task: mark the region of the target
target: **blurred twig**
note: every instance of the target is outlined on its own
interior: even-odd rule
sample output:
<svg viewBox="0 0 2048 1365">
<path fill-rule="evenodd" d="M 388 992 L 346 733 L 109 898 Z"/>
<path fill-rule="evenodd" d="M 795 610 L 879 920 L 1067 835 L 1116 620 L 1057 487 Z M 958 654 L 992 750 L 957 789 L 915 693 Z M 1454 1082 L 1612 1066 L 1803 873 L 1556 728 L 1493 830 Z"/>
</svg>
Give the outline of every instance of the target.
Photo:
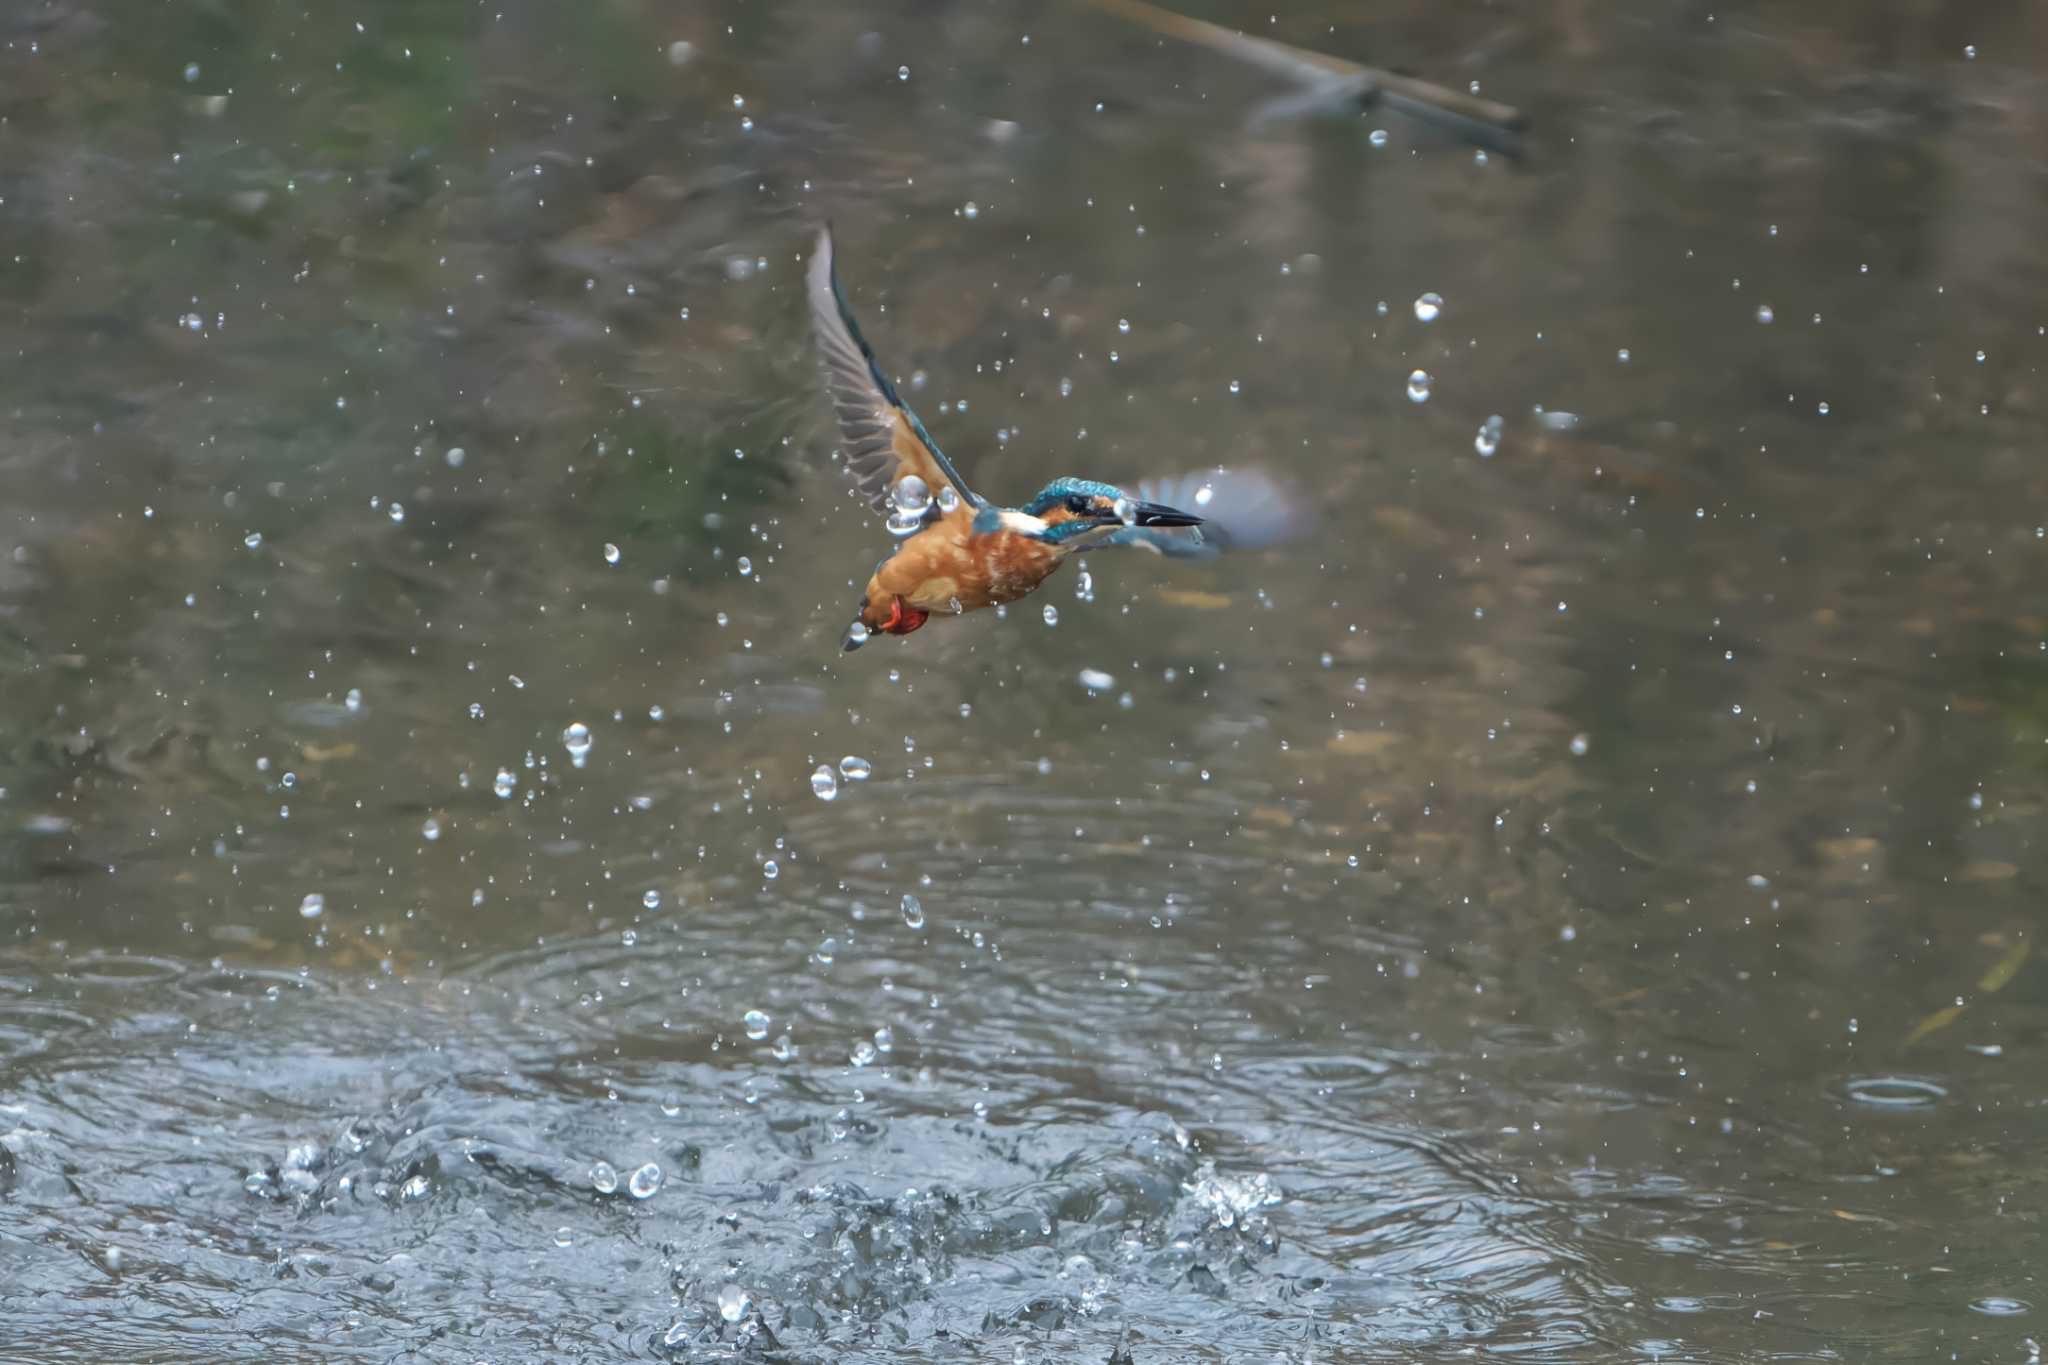
<svg viewBox="0 0 2048 1365">
<path fill-rule="evenodd" d="M 1142 0 L 1084 0 L 1100 10 L 1167 35 L 1202 46 L 1285 77 L 1303 87 L 1301 94 L 1274 101 L 1262 112 L 1267 118 L 1382 103 L 1414 117 L 1441 126 L 1471 141 L 1511 153 L 1519 149 L 1519 132 L 1527 125 L 1524 114 L 1512 106 L 1411 77 L 1248 34 L 1166 10 Z"/>
</svg>

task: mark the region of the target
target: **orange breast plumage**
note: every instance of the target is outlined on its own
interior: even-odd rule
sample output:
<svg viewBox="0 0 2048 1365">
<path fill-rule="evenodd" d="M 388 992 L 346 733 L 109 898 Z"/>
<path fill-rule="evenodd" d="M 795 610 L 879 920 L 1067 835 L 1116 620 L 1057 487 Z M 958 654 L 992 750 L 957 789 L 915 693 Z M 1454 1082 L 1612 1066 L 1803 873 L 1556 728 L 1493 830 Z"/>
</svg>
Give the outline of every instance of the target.
<svg viewBox="0 0 2048 1365">
<path fill-rule="evenodd" d="M 1028 536 L 1004 530 L 984 535 L 973 535 L 970 516 L 955 513 L 905 541 L 877 571 L 869 589 L 871 600 L 899 596 L 915 608 L 935 613 L 956 614 L 1012 601 L 1031 593 L 1058 565 L 1058 551 Z"/>
</svg>

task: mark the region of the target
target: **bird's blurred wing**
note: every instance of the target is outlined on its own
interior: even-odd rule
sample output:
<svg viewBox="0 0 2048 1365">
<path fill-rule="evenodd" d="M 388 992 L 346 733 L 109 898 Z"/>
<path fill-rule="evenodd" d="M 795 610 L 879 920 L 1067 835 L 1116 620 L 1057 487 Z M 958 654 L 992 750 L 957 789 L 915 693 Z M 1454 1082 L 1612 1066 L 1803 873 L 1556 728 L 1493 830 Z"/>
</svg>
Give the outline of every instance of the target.
<svg viewBox="0 0 2048 1365">
<path fill-rule="evenodd" d="M 879 513 L 890 511 L 890 490 L 905 476 L 915 474 L 925 482 L 935 501 L 948 485 L 969 505 L 978 508 L 985 504 L 965 483 L 888 381 L 855 322 L 836 273 L 833 241 L 829 227 L 821 229 L 807 273 L 807 289 L 815 337 L 841 435 L 843 457 L 857 489 Z"/>
<path fill-rule="evenodd" d="M 1127 527 L 1108 537 L 1107 544 L 1135 546 L 1173 557 L 1206 558 L 1223 552 L 1255 550 L 1296 538 L 1308 530 L 1313 520 L 1304 502 L 1272 477 L 1256 469 L 1211 469 L 1163 479 L 1142 481 L 1131 490 L 1139 500 L 1158 503 L 1205 518 L 1202 525 L 1183 528 Z"/>
</svg>

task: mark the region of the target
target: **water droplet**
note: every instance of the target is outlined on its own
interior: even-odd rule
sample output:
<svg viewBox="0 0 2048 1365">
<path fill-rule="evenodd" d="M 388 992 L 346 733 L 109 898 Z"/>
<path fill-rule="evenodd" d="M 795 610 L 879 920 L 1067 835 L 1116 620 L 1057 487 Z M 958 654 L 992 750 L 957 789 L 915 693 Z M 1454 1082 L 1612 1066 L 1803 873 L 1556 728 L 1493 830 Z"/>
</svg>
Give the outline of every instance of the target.
<svg viewBox="0 0 2048 1365">
<path fill-rule="evenodd" d="M 253 550 L 260 548 L 263 542 L 263 538 L 261 532 L 250 532 L 244 538 L 243 542 L 246 548 Z"/>
<path fill-rule="evenodd" d="M 1974 811 L 1982 811 L 1984 804 L 1984 797 L 1982 791 L 1973 791 L 1968 798 L 1969 808 Z"/>
<path fill-rule="evenodd" d="M 1829 402 L 1822 401 L 1817 404 L 1817 411 L 1819 415 L 1829 415 L 1831 410 Z"/>
<path fill-rule="evenodd" d="M 554 1244 L 560 1248 L 570 1248 L 574 1242 L 574 1231 L 565 1225 L 557 1229 L 553 1236 Z"/>
<path fill-rule="evenodd" d="M 444 459 L 448 467 L 452 469 L 461 468 L 466 458 L 466 449 L 459 447 L 452 447 L 445 452 Z"/>
<path fill-rule="evenodd" d="M 1768 304 L 1760 304 L 1755 313 L 1756 319 L 1759 324 L 1768 325 L 1772 324 L 1775 319 L 1774 309 Z"/>
<path fill-rule="evenodd" d="M 1071 396 L 1074 386 L 1071 378 L 1064 377 L 1059 381 L 1058 392 L 1062 398 Z"/>
<path fill-rule="evenodd" d="M 1432 377 L 1424 370 L 1416 369 L 1409 375 L 1406 392 L 1410 400 L 1418 404 L 1427 402 L 1431 395 Z"/>
<path fill-rule="evenodd" d="M 1981 364 L 1985 363 L 1987 357 L 1986 352 L 1980 349 L 1975 352 L 1975 359 L 1976 363 Z"/>
<path fill-rule="evenodd" d="M 860 1040 L 849 1053 L 849 1060 L 854 1067 L 863 1068 L 874 1063 L 878 1055 L 873 1044 L 866 1040 Z"/>
<path fill-rule="evenodd" d="M 1933 1106 L 1948 1098 L 1948 1089 L 1933 1081 L 1910 1076 L 1878 1076 L 1849 1079 L 1842 1088 L 1848 1099 L 1858 1103 L 1881 1108 L 1913 1108 Z"/>
<path fill-rule="evenodd" d="M 1965 60 L 1974 60 L 1977 56 L 1977 49 L 1974 44 L 1966 45 L 1963 50 Z M 196 72 L 196 67 L 192 68 L 188 68 L 188 79 L 193 79 L 192 73 Z"/>
<path fill-rule="evenodd" d="M 664 1180 L 664 1174 L 659 1164 L 648 1162 L 633 1170 L 628 1182 L 628 1192 L 635 1200 L 647 1200 L 660 1190 Z"/>
<path fill-rule="evenodd" d="M 1616 356 L 1618 363 L 1625 364 L 1629 363 L 1631 359 L 1631 351 L 1627 348 L 1620 348 L 1617 352 Z"/>
<path fill-rule="evenodd" d="M 1059 618 L 1057 607 L 1048 603 L 1042 610 L 1042 616 L 1046 626 L 1057 626 Z"/>
<path fill-rule="evenodd" d="M 1969 1305 L 1972 1311 L 1991 1316 L 2007 1316 L 2022 1315 L 2030 1311 L 2030 1306 L 2027 1302 L 2012 1298 L 1993 1295 L 1973 1300 Z"/>
<path fill-rule="evenodd" d="M 493 793 L 501 799 L 509 799 L 516 792 L 517 780 L 515 774 L 505 768 L 499 768 L 493 780 Z"/>
<path fill-rule="evenodd" d="M 736 568 L 739 574 L 744 577 L 752 575 L 753 567 L 750 557 L 742 556 L 737 559 Z"/>
<path fill-rule="evenodd" d="M 389 506 L 387 514 L 389 518 L 394 524 L 403 523 L 406 513 L 402 504 L 394 501 Z"/>
<path fill-rule="evenodd" d="M 441 834 L 441 827 L 438 820 L 430 817 L 424 823 L 422 829 L 422 835 L 429 842 L 437 841 Z"/>
<path fill-rule="evenodd" d="M 1504 427 L 1504 419 L 1498 414 L 1489 417 L 1479 429 L 1474 442 L 1475 451 L 1481 458 L 1489 458 L 1496 454 L 1499 448 Z"/>
<path fill-rule="evenodd" d="M 588 726 L 581 722 L 573 722 L 562 732 L 562 741 L 575 767 L 582 768 L 593 745 L 592 735 Z"/>
<path fill-rule="evenodd" d="M 1575 756 L 1583 756 L 1588 752 L 1590 744 L 1589 736 L 1583 732 L 1573 736 L 1569 743 L 1569 750 Z"/>
<path fill-rule="evenodd" d="M 910 77 L 910 67 L 907 65 L 901 65 L 898 69 L 897 74 L 899 81 L 907 81 Z"/>
<path fill-rule="evenodd" d="M 201 74 L 201 68 L 198 63 L 194 62 L 186 65 L 183 70 L 183 79 L 189 83 L 196 82 Z"/>
<path fill-rule="evenodd" d="M 430 1183 L 425 1175 L 415 1175 L 404 1181 L 400 1188 L 400 1196 L 402 1200 L 409 1202 L 417 1201 L 425 1198 L 430 1191 Z"/>
<path fill-rule="evenodd" d="M 924 480 L 916 474 L 907 474 L 891 487 L 890 503 L 898 509 L 909 513 L 922 514 L 931 504 L 931 490 Z"/>
<path fill-rule="evenodd" d="M 961 504 L 961 497 L 951 485 L 941 486 L 935 502 L 942 513 L 950 514 L 958 509 Z"/>
<path fill-rule="evenodd" d="M 829 802 L 835 800 L 839 792 L 838 778 L 830 765 L 821 764 L 812 773 L 810 781 L 811 790 L 818 799 Z"/>
<path fill-rule="evenodd" d="M 977 204 L 973 201 L 967 201 L 961 210 L 962 217 L 972 220 L 977 218 L 980 210 Z"/>
<path fill-rule="evenodd" d="M 746 1035 L 749 1039 L 757 1041 L 765 1038 L 770 1028 L 771 1020 L 768 1014 L 758 1009 L 749 1009 L 742 1018 Z"/>
<path fill-rule="evenodd" d="M 1375 129 L 1370 132 L 1368 139 L 1371 146 L 1375 148 L 1384 148 L 1388 143 L 1389 135 L 1385 129 Z"/>
<path fill-rule="evenodd" d="M 324 912 L 325 903 L 323 893 L 309 893 L 303 898 L 300 908 L 300 913 L 304 918 L 311 919 L 319 918 Z"/>
<path fill-rule="evenodd" d="M 1113 676 L 1103 671 L 1091 668 L 1083 668 L 1078 675 L 1078 679 L 1082 686 L 1092 692 L 1102 692 L 1114 687 L 1115 680 Z"/>
<path fill-rule="evenodd" d="M 655 911 L 659 909 L 662 903 L 662 896 L 658 890 L 651 888 L 644 892 L 640 902 L 647 911 Z"/>
<path fill-rule="evenodd" d="M 1120 334 L 1128 334 L 1131 330 L 1131 324 L 1127 318 L 1120 318 L 1117 325 L 1117 329 Z"/>
<path fill-rule="evenodd" d="M 751 1296 L 736 1284 L 728 1283 L 721 1287 L 717 1295 L 717 1303 L 721 1319 L 728 1324 L 736 1324 L 746 1317 L 752 1306 Z"/>
<path fill-rule="evenodd" d="M 603 547 L 603 556 L 606 563 L 615 565 L 620 562 L 621 552 L 618 546 L 612 543 L 605 543 Z"/>
<path fill-rule="evenodd" d="M 1426 292 L 1416 299 L 1413 305 L 1414 315 L 1418 320 L 1426 323 L 1436 320 L 1442 312 L 1443 301 L 1440 295 L 1434 292 Z"/>
<path fill-rule="evenodd" d="M 599 1160 L 590 1168 L 589 1177 L 592 1188 L 601 1195 L 610 1195 L 617 1191 L 619 1185 L 618 1172 L 608 1161 Z"/>
<path fill-rule="evenodd" d="M 1241 391 L 1241 383 L 1238 379 L 1233 379 L 1228 382 L 1227 388 L 1229 393 L 1233 395 L 1238 395 Z"/>
<path fill-rule="evenodd" d="M 363 696 L 361 690 L 356 688 L 351 688 L 347 693 L 344 700 L 345 709 L 352 714 L 361 712 L 363 705 Z"/>
<path fill-rule="evenodd" d="M 871 775 L 871 764 L 865 758 L 853 755 L 842 756 L 838 769 L 842 776 L 852 781 L 866 781 Z"/>
<path fill-rule="evenodd" d="M 922 929 L 926 922 L 925 913 L 920 900 L 915 894 L 905 893 L 901 900 L 901 912 L 903 920 L 908 927 L 914 930 Z"/>
<path fill-rule="evenodd" d="M 779 865 L 775 859 L 769 859 L 764 862 L 762 869 L 762 874 L 765 880 L 776 880 L 779 876 Z"/>
</svg>

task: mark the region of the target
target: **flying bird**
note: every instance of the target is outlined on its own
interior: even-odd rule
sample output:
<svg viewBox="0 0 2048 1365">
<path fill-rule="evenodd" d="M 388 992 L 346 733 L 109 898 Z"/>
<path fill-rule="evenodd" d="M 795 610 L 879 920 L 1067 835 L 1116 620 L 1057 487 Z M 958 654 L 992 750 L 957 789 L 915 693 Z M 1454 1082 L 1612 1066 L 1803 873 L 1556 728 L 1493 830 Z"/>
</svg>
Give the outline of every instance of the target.
<svg viewBox="0 0 2048 1365">
<path fill-rule="evenodd" d="M 1018 600 L 1031 593 L 1077 551 L 1133 545 L 1171 557 L 1207 557 L 1227 548 L 1255 548 L 1287 538 L 1306 522 L 1298 505 L 1274 480 L 1255 470 L 1213 470 L 1125 488 L 1089 478 L 1057 477 L 1019 507 L 997 506 L 972 490 L 891 384 L 857 326 L 837 276 L 830 227 L 820 230 L 806 276 L 815 337 L 841 436 L 841 455 L 858 494 L 887 519 L 898 545 L 873 573 L 843 647 L 854 651 L 875 634 L 908 635 L 937 615 L 957 615 Z"/>
</svg>

